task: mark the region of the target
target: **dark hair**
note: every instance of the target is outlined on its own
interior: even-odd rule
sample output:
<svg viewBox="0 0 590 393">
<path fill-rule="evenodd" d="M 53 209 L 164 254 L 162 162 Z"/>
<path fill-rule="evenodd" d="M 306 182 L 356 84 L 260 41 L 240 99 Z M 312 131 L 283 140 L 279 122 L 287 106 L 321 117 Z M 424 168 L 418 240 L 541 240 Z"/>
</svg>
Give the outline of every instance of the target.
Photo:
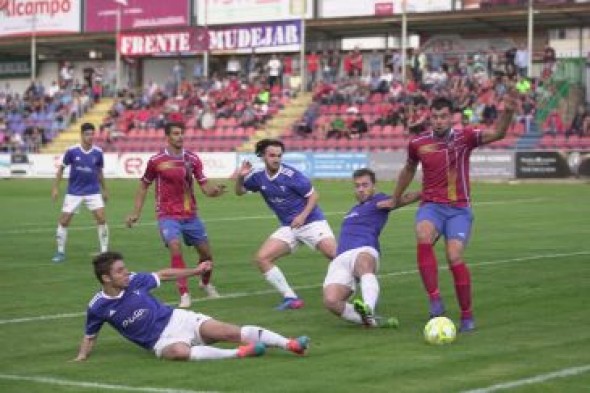
<svg viewBox="0 0 590 393">
<path fill-rule="evenodd" d="M 356 170 L 355 170 L 352 177 L 355 179 L 359 177 L 365 176 L 369 176 L 373 184 L 377 183 L 376 182 L 376 176 L 374 171 L 368 168 L 361 168 Z"/>
<path fill-rule="evenodd" d="M 447 108 L 448 108 L 451 112 L 453 108 L 453 104 L 452 102 L 449 98 L 445 97 L 438 97 L 433 100 L 431 105 L 431 109 L 438 110 L 440 110 L 446 107 Z"/>
<path fill-rule="evenodd" d="M 257 142 L 255 146 L 255 154 L 259 157 L 263 156 L 267 148 L 267 147 L 272 146 L 280 147 L 283 153 L 285 150 L 285 145 L 279 140 L 266 138 L 268 139 L 263 139 Z"/>
<path fill-rule="evenodd" d="M 123 260 L 123 256 L 120 252 L 108 251 L 100 254 L 95 257 L 92 262 L 94 267 L 94 272 L 96 277 L 100 283 L 103 283 L 102 276 L 110 273 L 111 268 L 114 263 L 119 260 Z"/>
<path fill-rule="evenodd" d="M 94 124 L 88 122 L 81 124 L 81 133 L 83 133 L 86 131 L 95 131 L 95 127 Z"/>
<path fill-rule="evenodd" d="M 180 122 L 167 122 L 164 127 L 165 135 L 169 136 L 173 128 L 180 128 L 184 133 L 185 127 L 184 123 Z"/>
</svg>

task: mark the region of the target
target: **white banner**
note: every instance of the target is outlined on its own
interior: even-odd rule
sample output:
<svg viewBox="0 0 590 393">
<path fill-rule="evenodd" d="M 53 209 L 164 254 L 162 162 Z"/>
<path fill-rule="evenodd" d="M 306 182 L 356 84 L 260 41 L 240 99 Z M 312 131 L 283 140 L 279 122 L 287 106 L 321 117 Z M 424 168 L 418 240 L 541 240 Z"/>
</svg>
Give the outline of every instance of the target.
<svg viewBox="0 0 590 393">
<path fill-rule="evenodd" d="M 30 167 L 27 176 L 41 178 L 51 178 L 55 177 L 58 168 L 62 161 L 63 154 L 29 154 L 28 159 Z M 104 164 L 103 172 L 106 178 L 118 177 L 118 163 L 119 159 L 118 154 L 106 153 L 104 156 Z M 69 167 L 66 167 L 64 173 L 64 177 L 69 177 Z"/>
<path fill-rule="evenodd" d="M 368 16 L 394 14 L 402 14 L 402 0 L 356 0 L 352 1 L 332 0 L 319 0 L 319 18 L 347 17 L 358 16 Z M 452 0 L 407 0 L 406 9 L 406 13 L 425 12 L 433 12 L 448 11 L 452 10 Z"/>
<path fill-rule="evenodd" d="M 36 34 L 45 35 L 71 33 L 79 33 L 81 30 L 81 0 L 0 0 L 0 36 L 29 35 L 34 30 Z"/>
<path fill-rule="evenodd" d="M 195 8 L 197 12 L 198 25 L 209 25 L 232 24 L 250 22 L 263 22 L 280 20 L 299 19 L 303 16 L 308 19 L 313 17 L 313 0 L 203 0 L 195 0 Z M 338 0 L 342 3 L 351 3 L 357 1 L 344 1 Z"/>
<path fill-rule="evenodd" d="M 0 178 L 5 178 L 10 177 L 11 155 L 9 154 L 0 154 Z"/>
</svg>

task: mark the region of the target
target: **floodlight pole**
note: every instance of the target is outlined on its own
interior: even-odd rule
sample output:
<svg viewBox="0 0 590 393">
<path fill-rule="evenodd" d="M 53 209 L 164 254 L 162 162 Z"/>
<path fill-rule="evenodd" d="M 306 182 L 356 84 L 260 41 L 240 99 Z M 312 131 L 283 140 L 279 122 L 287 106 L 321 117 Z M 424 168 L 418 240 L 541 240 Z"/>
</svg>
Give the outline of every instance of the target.
<svg viewBox="0 0 590 393">
<path fill-rule="evenodd" d="M 205 0 L 204 19 L 204 23 L 203 25 L 205 29 L 207 34 L 209 35 L 208 40 L 209 43 L 203 55 L 203 74 L 206 80 L 209 76 L 209 49 L 211 40 L 210 37 L 208 29 L 208 0 Z"/>
<path fill-rule="evenodd" d="M 116 23 L 116 57 L 115 62 L 116 74 L 115 91 L 115 95 L 117 94 L 120 88 L 120 83 L 121 79 L 120 72 L 121 64 L 120 47 L 119 49 L 120 42 L 121 18 L 121 4 L 117 2 Z"/>
<path fill-rule="evenodd" d="M 37 14 L 33 12 L 32 18 L 32 22 L 31 45 L 31 80 L 33 81 L 36 77 L 36 59 L 37 55 L 36 40 L 36 34 Z"/>
<path fill-rule="evenodd" d="M 534 30 L 534 17 L 533 0 L 529 0 L 528 3 L 528 45 L 527 49 L 528 53 L 527 74 L 526 76 L 530 78 L 532 71 L 533 50 Z"/>
<path fill-rule="evenodd" d="M 405 86 L 406 82 L 406 68 L 407 46 L 407 22 L 406 5 L 406 1 L 404 0 L 402 2 L 402 20 L 401 43 L 401 72 L 402 86 Z"/>
</svg>

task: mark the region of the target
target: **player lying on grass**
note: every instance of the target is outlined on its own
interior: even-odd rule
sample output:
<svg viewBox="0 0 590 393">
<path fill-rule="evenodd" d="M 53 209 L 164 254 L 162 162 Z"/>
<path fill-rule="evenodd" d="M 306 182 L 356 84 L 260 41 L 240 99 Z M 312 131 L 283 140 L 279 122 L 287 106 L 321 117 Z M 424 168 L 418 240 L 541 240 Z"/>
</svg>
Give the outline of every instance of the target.
<svg viewBox="0 0 590 393">
<path fill-rule="evenodd" d="M 304 354 L 308 346 L 309 338 L 302 336 L 295 339 L 289 339 L 269 330 L 256 326 L 238 326 L 219 321 L 203 314 L 181 309 L 174 309 L 153 297 L 150 291 L 160 285 L 160 281 L 175 280 L 179 278 L 204 274 L 212 267 L 210 262 L 202 262 L 195 268 L 170 268 L 151 273 L 130 273 L 125 266 L 122 254 L 115 252 L 105 252 L 94 258 L 93 262 L 95 275 L 103 287 L 91 300 L 88 307 L 85 334 L 81 342 L 76 362 L 86 360 L 92 352 L 102 325 L 106 322 L 127 339 L 146 349 L 154 352 L 157 357 L 172 360 L 193 360 L 191 361 L 258 356 L 264 354 L 266 346 L 282 348 L 300 355 Z M 245 344 L 234 349 L 221 349 L 209 345 L 221 341 Z"/>
<path fill-rule="evenodd" d="M 376 192 L 376 177 L 374 172 L 367 168 L 356 170 L 353 174 L 355 193 L 358 204 L 354 205 L 344 218 L 341 227 L 336 258 L 330 263 L 324 283 L 323 294 L 325 307 L 333 313 L 348 321 L 370 327 L 395 327 L 399 324 L 396 318 L 385 318 L 374 315 L 379 296 L 379 285 L 376 275 L 379 265 L 380 251 L 379 236 L 388 219 L 390 212 L 394 209 L 401 207 L 419 200 L 420 192 L 411 192 L 406 194 L 394 205 L 392 200 L 385 194 Z M 360 288 L 362 299 L 355 299 L 353 303 L 346 302 L 355 291 L 358 282 Z"/>
</svg>

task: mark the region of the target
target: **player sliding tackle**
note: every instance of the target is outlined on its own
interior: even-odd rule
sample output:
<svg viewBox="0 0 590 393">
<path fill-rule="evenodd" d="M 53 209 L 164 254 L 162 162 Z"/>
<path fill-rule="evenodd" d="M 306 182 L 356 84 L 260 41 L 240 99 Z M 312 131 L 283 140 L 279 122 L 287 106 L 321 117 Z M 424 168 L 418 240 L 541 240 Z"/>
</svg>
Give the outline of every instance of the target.
<svg viewBox="0 0 590 393">
<path fill-rule="evenodd" d="M 348 321 L 370 327 L 397 327 L 398 323 L 397 318 L 385 318 L 376 316 L 374 312 L 378 301 L 380 288 L 376 275 L 379 266 L 380 252 L 379 236 L 389 217 L 389 213 L 393 210 L 414 202 L 420 198 L 420 192 L 411 192 L 406 194 L 394 205 L 393 200 L 383 193 L 376 193 L 376 177 L 374 172 L 366 167 L 355 171 L 353 177 L 355 196 L 358 202 L 345 216 L 341 228 L 336 258 L 331 262 L 324 283 L 324 306 L 333 313 Z M 355 291 L 359 282 L 362 299 L 357 299 L 352 303 L 346 302 Z"/>
</svg>

